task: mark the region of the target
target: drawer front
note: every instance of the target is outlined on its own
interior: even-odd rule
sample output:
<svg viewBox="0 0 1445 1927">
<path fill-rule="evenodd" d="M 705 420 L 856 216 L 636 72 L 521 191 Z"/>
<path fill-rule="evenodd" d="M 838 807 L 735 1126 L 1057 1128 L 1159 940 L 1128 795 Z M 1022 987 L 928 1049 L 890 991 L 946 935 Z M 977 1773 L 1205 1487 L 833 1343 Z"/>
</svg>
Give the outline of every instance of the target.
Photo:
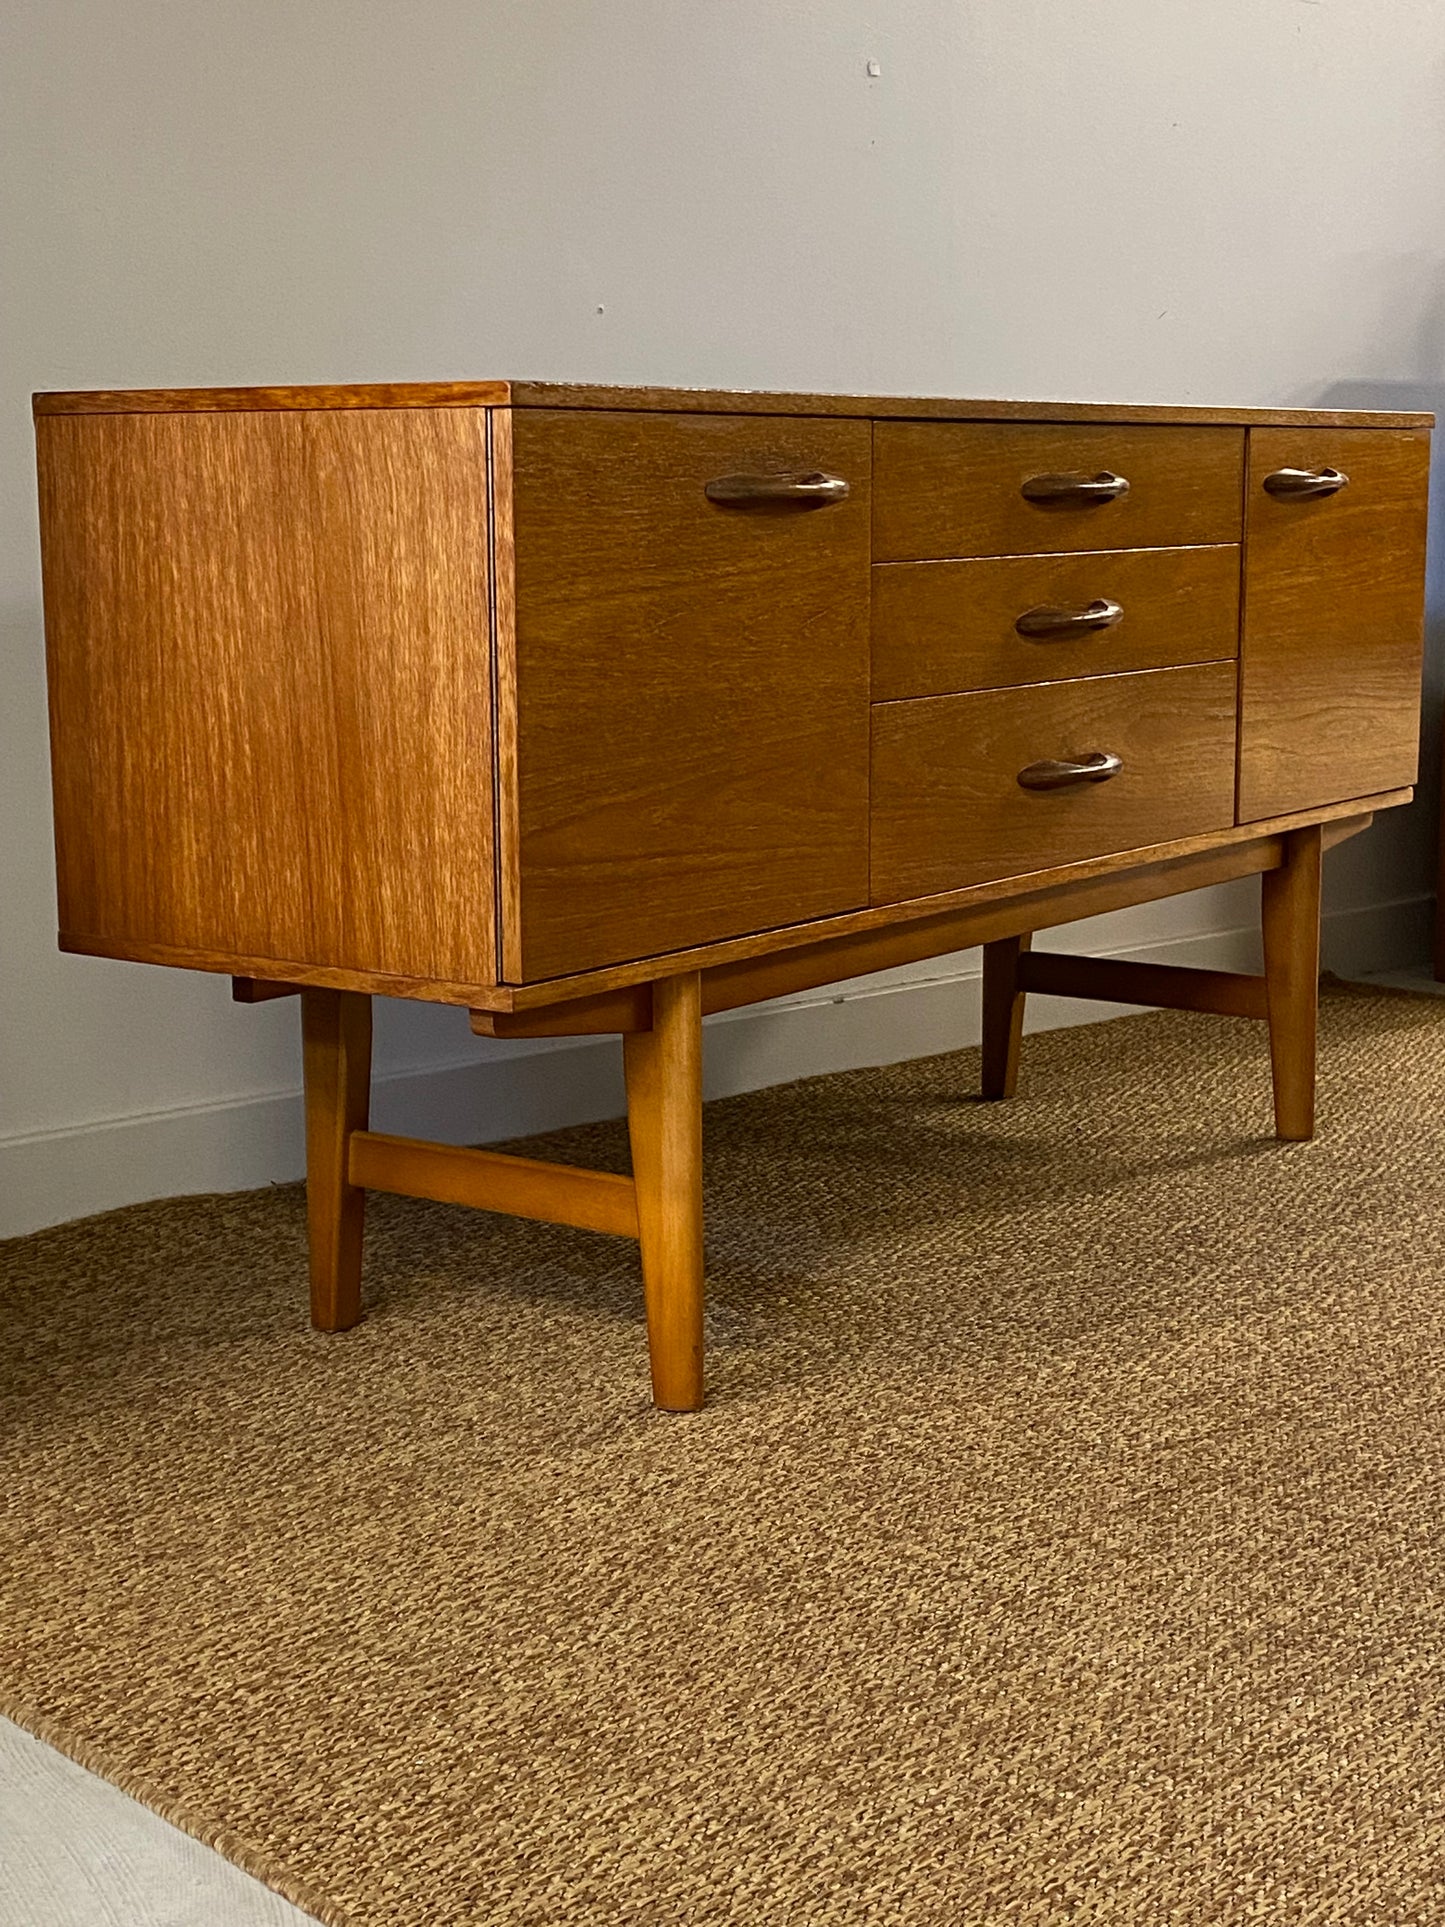
<svg viewBox="0 0 1445 1927">
<path fill-rule="evenodd" d="M 1219 660 L 1237 654 L 1240 550 L 1234 546 L 885 564 L 873 568 L 872 694 L 875 702 Z"/>
<path fill-rule="evenodd" d="M 885 903 L 926 896 L 1227 827 L 1233 824 L 1236 674 L 1233 663 L 1214 664 L 878 705 L 873 709 L 872 902 Z M 1019 772 L 1044 761 L 1078 761 L 1102 753 L 1118 756 L 1122 767 L 1108 781 L 1034 790 L 1019 785 Z"/>
<path fill-rule="evenodd" d="M 1244 618 L 1241 657 L 1239 817 L 1242 823 L 1414 783 L 1418 747 L 1429 437 L 1427 430 L 1275 429 L 1250 430 Z M 1347 484 L 1330 494 L 1273 493 L 1331 469 L 1348 477 Z"/>
<path fill-rule="evenodd" d="M 515 633 L 501 635 L 503 956 L 507 977 L 520 982 L 560 976 L 862 907 L 867 898 L 869 422 L 518 409 L 512 417 L 511 521 L 515 531 Z M 802 474 L 823 470 L 849 483 L 848 499 L 823 506 L 717 504 L 704 491 L 721 477 Z"/>
<path fill-rule="evenodd" d="M 1243 431 L 1230 428 L 904 422 L 878 424 L 874 432 L 874 561 L 934 559 L 1239 542 L 1242 514 Z M 1041 488 L 1049 478 L 1094 479 L 1106 475 L 1128 483 L 1128 490 L 1111 498 L 1106 491 L 1081 502 L 1061 487 L 1055 501 L 1029 500 L 1024 488 Z"/>
</svg>

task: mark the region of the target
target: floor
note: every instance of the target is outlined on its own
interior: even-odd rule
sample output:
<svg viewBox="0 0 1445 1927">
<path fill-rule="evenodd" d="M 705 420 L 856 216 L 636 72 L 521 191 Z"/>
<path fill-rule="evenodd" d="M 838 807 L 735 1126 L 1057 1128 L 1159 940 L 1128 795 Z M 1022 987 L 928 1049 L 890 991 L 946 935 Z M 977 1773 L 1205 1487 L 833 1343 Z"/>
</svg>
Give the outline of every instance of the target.
<svg viewBox="0 0 1445 1927">
<path fill-rule="evenodd" d="M 0 1927 L 312 1927 L 310 1919 L 207 1848 L 179 1832 L 105 1782 L 79 1768 L 6 1721 L 0 1720 Z M 1421 972 L 1384 972 L 1369 980 L 1385 987 L 1445 994 L 1445 988 Z"/>
<path fill-rule="evenodd" d="M 1441 996 L 1445 996 L 1445 982 L 1435 980 L 1422 965 L 1419 969 L 1377 973 L 1360 980 L 1380 987 Z"/>
<path fill-rule="evenodd" d="M 310 1927 L 310 1919 L 208 1849 L 6 1721 L 0 1720 L 0 1927 Z"/>
</svg>

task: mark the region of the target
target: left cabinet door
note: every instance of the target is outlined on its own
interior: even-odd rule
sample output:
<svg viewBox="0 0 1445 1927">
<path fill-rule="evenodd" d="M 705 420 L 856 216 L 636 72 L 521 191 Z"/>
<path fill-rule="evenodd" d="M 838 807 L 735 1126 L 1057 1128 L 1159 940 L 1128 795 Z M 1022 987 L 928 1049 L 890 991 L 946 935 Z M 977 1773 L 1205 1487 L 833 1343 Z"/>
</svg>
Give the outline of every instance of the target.
<svg viewBox="0 0 1445 1927">
<path fill-rule="evenodd" d="M 871 428 L 867 421 L 519 409 L 499 420 L 493 461 L 498 500 L 501 901 L 505 976 L 518 983 L 557 977 L 860 908 L 868 899 L 869 503 Z M 708 484 L 735 481 L 734 499 L 713 500 Z"/>
</svg>

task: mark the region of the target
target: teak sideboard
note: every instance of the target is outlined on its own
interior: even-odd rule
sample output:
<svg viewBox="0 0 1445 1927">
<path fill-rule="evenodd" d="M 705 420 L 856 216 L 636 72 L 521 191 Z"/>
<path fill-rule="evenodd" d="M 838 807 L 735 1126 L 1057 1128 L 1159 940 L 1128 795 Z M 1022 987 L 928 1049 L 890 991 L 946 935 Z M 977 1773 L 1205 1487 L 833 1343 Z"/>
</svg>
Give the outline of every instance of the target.
<svg viewBox="0 0 1445 1927">
<path fill-rule="evenodd" d="M 896 399 L 480 383 L 40 395 L 36 405 L 62 947 L 78 952 L 230 973 L 243 1000 L 300 990 L 307 1107 L 312 1319 L 329 1331 L 359 1319 L 364 1192 L 384 1188 L 639 1238 L 655 1402 L 678 1411 L 703 1402 L 702 1015 L 982 943 L 985 1096 L 1011 1093 L 1029 990 L 1267 1018 L 1279 1136 L 1312 1134 L 1321 851 L 1408 796 L 1416 774 L 1429 416 Z M 374 1133 L 368 1127 L 372 995 L 460 1004 L 485 1036 L 623 1035 L 632 1178 Z M 1033 932 L 1250 873 L 1262 877 L 1263 978 L 1041 953 Z"/>
</svg>

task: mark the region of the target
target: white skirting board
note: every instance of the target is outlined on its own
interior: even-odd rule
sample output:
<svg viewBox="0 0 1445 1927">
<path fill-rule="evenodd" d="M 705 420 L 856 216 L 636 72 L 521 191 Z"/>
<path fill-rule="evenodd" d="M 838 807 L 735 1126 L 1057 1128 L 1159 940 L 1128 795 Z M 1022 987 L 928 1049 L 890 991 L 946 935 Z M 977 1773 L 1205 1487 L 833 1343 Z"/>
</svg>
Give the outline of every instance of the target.
<svg viewBox="0 0 1445 1927">
<path fill-rule="evenodd" d="M 238 1190 L 297 1179 L 303 1173 L 303 1134 L 299 1087 L 236 1100 L 97 1121 L 62 1130 L 0 1138 L 0 1239 L 150 1198 Z M 905 980 L 865 980 L 719 1016 L 708 1023 L 705 1055 L 707 1096 L 723 1096 L 816 1074 L 942 1053 L 979 1041 L 980 952 L 971 949 Z M 501 1057 L 480 1038 L 473 1060 L 375 1079 L 372 1120 L 377 1129 L 462 1143 L 486 1143 L 622 1114 L 621 1050 L 616 1039 L 552 1040 Z M 1325 963 L 1341 975 L 1359 976 L 1407 966 L 1428 953 L 1431 900 L 1422 898 L 1326 916 Z M 1253 925 L 1108 951 L 1112 956 L 1221 969 L 1258 969 L 1258 934 Z M 1035 996 L 1028 1001 L 1029 1030 L 1105 1020 L 1127 1007 Z M 1073 948 L 1065 934 L 1045 933 L 1039 944 Z"/>
</svg>

